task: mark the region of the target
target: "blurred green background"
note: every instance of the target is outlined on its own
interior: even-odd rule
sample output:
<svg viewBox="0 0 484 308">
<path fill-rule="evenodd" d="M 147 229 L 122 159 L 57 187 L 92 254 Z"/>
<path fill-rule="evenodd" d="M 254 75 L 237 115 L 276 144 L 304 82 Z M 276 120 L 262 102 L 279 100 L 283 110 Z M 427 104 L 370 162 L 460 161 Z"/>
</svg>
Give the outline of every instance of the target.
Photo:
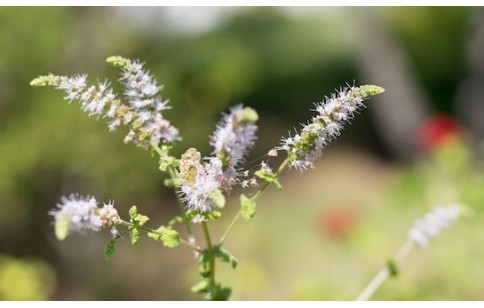
<svg viewBox="0 0 484 308">
<path fill-rule="evenodd" d="M 353 300 L 392 253 L 402 245 L 415 218 L 424 214 L 436 204 L 459 200 L 471 207 L 473 215 L 462 220 L 426 248 L 410 256 L 397 279 L 388 282 L 374 295 L 377 300 L 484 300 L 482 259 L 484 255 L 483 205 L 484 201 L 480 140 L 484 137 L 484 57 L 484 11 L 479 8 L 330 8 L 172 7 L 150 8 L 11 8 L 1 7 L 0 18 L 0 300 L 54 299 L 59 300 L 168 300 L 201 299 L 188 291 L 198 277 L 192 252 L 184 248 L 170 250 L 153 241 L 142 240 L 136 248 L 124 240 L 109 263 L 103 260 L 103 248 L 110 234 L 72 236 L 62 243 L 55 240 L 49 209 L 53 208 L 61 195 L 72 193 L 92 194 L 102 201 L 113 200 L 123 216 L 133 203 L 150 216 L 153 227 L 163 223 L 178 212 L 172 195 L 163 185 L 163 176 L 157 169 L 157 160 L 147 151 L 122 143 L 125 130 L 109 133 L 104 124 L 84 115 L 76 104 L 67 105 L 58 91 L 28 86 L 33 77 L 51 72 L 62 76 L 88 72 L 90 80 L 117 80 L 117 72 L 104 63 L 108 56 L 117 54 L 146 61 L 146 66 L 164 86 L 163 97 L 170 99 L 173 108 L 165 114 L 180 130 L 184 140 L 175 148 L 178 155 L 192 145 L 208 156 L 210 149 L 207 141 L 221 112 L 240 101 L 260 111 L 259 138 L 251 158 L 260 158 L 293 128 L 310 118 L 312 105 L 344 84 L 372 83 L 385 87 L 386 93 L 370 101 L 338 140 L 330 145 L 314 170 L 303 173 L 289 170 L 283 177 L 284 191 L 269 190 L 260 200 L 257 215 L 250 222 L 238 224 L 226 245 L 240 259 L 237 270 L 220 264 L 221 282 L 233 286 L 233 300 Z M 430 149 L 424 146 L 447 131 L 448 124 L 432 126 L 429 138 L 425 123 L 443 113 L 460 124 L 455 141 Z M 224 210 L 225 218 L 213 224 L 216 237 L 221 235 L 238 206 L 235 200 Z"/>
</svg>

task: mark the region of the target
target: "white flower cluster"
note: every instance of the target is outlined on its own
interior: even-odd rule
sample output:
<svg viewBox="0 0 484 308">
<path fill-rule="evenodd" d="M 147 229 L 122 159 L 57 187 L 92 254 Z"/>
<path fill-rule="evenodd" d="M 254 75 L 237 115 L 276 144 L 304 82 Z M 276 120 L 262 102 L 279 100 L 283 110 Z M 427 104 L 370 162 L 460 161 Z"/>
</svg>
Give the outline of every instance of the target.
<svg viewBox="0 0 484 308">
<path fill-rule="evenodd" d="M 319 113 L 312 118 L 311 122 L 303 125 L 301 132 L 292 137 L 284 138 L 281 145 L 278 149 L 286 150 L 291 158 L 291 166 L 301 170 L 305 170 L 313 167 L 314 160 L 319 157 L 327 144 L 338 136 L 343 128 L 345 123 L 352 119 L 354 114 L 359 108 L 364 107 L 363 101 L 370 96 L 382 93 L 385 90 L 376 86 L 367 85 L 359 87 L 348 87 L 341 89 L 338 93 L 326 98 L 323 102 L 316 104 L 315 111 Z"/>
<path fill-rule="evenodd" d="M 210 143 L 214 148 L 213 156 L 205 158 L 206 161 L 202 164 L 200 153 L 194 149 L 187 150 L 180 160 L 180 175 L 181 181 L 180 189 L 188 208 L 201 213 L 211 211 L 218 207 L 222 207 L 225 201 L 223 193 L 231 190 L 233 186 L 239 182 L 239 177 L 244 176 L 248 173 L 237 169 L 237 166 L 244 161 L 247 152 L 254 144 L 256 128 L 257 114 L 252 108 L 239 105 L 230 109 L 230 113 L 223 116 L 210 139 Z"/>
<path fill-rule="evenodd" d="M 451 205 L 449 206 L 443 206 L 435 207 L 432 212 L 428 213 L 422 218 L 416 220 L 414 225 L 412 229 L 408 232 L 408 238 L 414 242 L 418 245 L 422 247 L 428 246 L 429 240 L 434 237 L 435 237 L 444 229 L 449 227 L 459 218 L 461 213 L 459 205 Z"/>
<path fill-rule="evenodd" d="M 224 157 L 228 165 L 232 166 L 236 166 L 243 161 L 248 151 L 254 144 L 256 138 L 255 134 L 257 130 L 257 126 L 255 122 L 257 119 L 257 115 L 253 109 L 247 107 L 245 108 L 240 104 L 230 109 L 230 113 L 223 115 L 214 132 L 209 143 L 215 148 L 213 154 Z"/>
<path fill-rule="evenodd" d="M 162 111 L 170 108 L 167 101 L 162 101 L 158 95 L 162 87 L 158 85 L 155 79 L 147 71 L 143 69 L 143 65 L 138 61 L 133 61 L 125 59 L 121 67 L 122 71 L 122 76 L 120 80 L 126 88 L 124 93 L 130 108 L 134 113 L 134 124 L 129 134 L 126 136 L 125 141 L 127 143 L 132 141 L 136 143 L 149 140 L 156 144 L 163 142 L 173 142 L 180 139 L 179 132 L 171 123 L 162 116 Z"/>
<path fill-rule="evenodd" d="M 81 75 L 73 77 L 48 75 L 52 80 L 56 80 L 56 88 L 63 91 L 68 95 L 64 98 L 70 102 L 77 99 L 81 105 L 81 109 L 90 116 L 101 116 L 110 118 L 109 128 L 111 131 L 118 127 L 121 123 L 126 124 L 130 123 L 132 119 L 132 114 L 128 112 L 127 107 L 122 105 L 106 82 L 100 83 L 96 86 L 88 86 L 86 80 L 88 75 Z"/>
<path fill-rule="evenodd" d="M 56 223 L 61 220 L 68 223 L 68 233 L 76 232 L 83 233 L 86 231 L 98 231 L 102 228 L 111 227 L 120 221 L 120 219 L 116 209 L 114 208 L 112 203 L 104 204 L 102 208 L 99 208 L 97 200 L 91 196 L 83 197 L 76 194 L 72 194 L 67 197 L 63 196 L 60 203 L 57 204 L 57 208 L 49 212 L 55 219 Z"/>
<path fill-rule="evenodd" d="M 88 75 L 81 75 L 73 77 L 57 76 L 52 74 L 38 77 L 31 82 L 31 86 L 53 86 L 67 93 L 66 100 L 71 101 L 76 100 L 80 102 L 82 110 L 93 116 L 109 118 L 108 128 L 113 131 L 121 125 L 130 125 L 130 130 L 124 139 L 125 143 L 133 142 L 146 148 L 150 146 L 150 141 L 156 144 L 165 143 L 170 143 L 181 139 L 178 130 L 167 120 L 163 118 L 162 111 L 168 109 L 167 101 L 162 101 L 158 95 L 161 88 L 153 77 L 144 69 L 141 63 L 117 56 L 108 58 L 108 62 L 122 69 L 122 76 L 120 80 L 126 88 L 124 94 L 128 102 L 127 104 L 122 104 L 120 99 L 114 94 L 112 89 L 106 82 L 88 86 L 86 80 Z"/>
<path fill-rule="evenodd" d="M 245 161 L 246 156 L 249 150 L 255 143 L 257 127 L 256 122 L 258 118 L 256 111 L 249 107 L 245 107 L 241 104 L 230 109 L 230 114 L 222 114 L 222 118 L 218 123 L 214 132 L 210 139 L 210 143 L 214 148 L 213 157 L 208 158 L 210 164 L 206 168 L 210 169 L 220 184 L 219 187 L 222 191 L 230 191 L 233 186 L 238 183 L 238 178 L 241 171 L 236 168 Z"/>
</svg>

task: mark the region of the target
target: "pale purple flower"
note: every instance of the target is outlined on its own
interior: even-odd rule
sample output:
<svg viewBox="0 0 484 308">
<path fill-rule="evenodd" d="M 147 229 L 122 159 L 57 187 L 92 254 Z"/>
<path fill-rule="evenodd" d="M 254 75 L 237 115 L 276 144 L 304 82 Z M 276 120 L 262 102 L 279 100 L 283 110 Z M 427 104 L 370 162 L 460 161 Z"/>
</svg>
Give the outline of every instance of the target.
<svg viewBox="0 0 484 308">
<path fill-rule="evenodd" d="M 126 60 L 125 64 L 122 68 L 122 76 L 120 80 L 125 87 L 124 95 L 128 103 L 130 108 L 134 113 L 135 121 L 139 121 L 140 125 L 136 130 L 136 138 L 127 137 L 125 141 L 137 143 L 142 143 L 146 148 L 150 141 L 156 144 L 165 143 L 170 143 L 181 139 L 178 130 L 167 120 L 162 115 L 162 111 L 170 108 L 167 101 L 163 101 L 159 95 L 159 93 L 162 88 L 151 74 L 143 68 L 143 64 L 138 61 Z"/>
<path fill-rule="evenodd" d="M 283 138 L 282 143 L 278 150 L 286 150 L 291 158 L 290 166 L 300 170 L 304 170 L 313 167 L 314 162 L 322 153 L 327 144 L 340 135 L 345 123 L 352 119 L 354 112 L 363 107 L 363 101 L 370 96 L 382 93 L 384 91 L 381 87 L 367 85 L 359 87 L 347 87 L 343 88 L 337 93 L 325 98 L 322 102 L 316 104 L 316 109 L 317 115 L 313 117 L 309 123 L 302 125 L 301 131 L 296 133 L 294 137 Z"/>
<path fill-rule="evenodd" d="M 223 115 L 214 132 L 209 143 L 215 148 L 213 154 L 218 155 L 222 154 L 227 157 L 227 161 L 228 165 L 235 167 L 240 163 L 242 163 L 248 151 L 254 144 L 256 138 L 255 134 L 257 130 L 257 126 L 255 122 L 257 119 L 249 121 L 244 121 L 244 113 L 249 111 L 254 112 L 251 108 L 246 108 L 241 104 L 230 109 L 230 113 Z"/>
<path fill-rule="evenodd" d="M 459 205 L 451 205 L 449 206 L 438 206 L 434 208 L 432 212 L 427 213 L 425 216 L 416 220 L 414 225 L 408 233 L 408 238 L 421 247 L 427 247 L 430 239 L 439 235 L 442 230 L 448 228 L 460 217 L 461 213 Z"/>
<path fill-rule="evenodd" d="M 240 164 L 244 162 L 249 149 L 253 147 L 256 137 L 257 125 L 255 124 L 258 118 L 257 113 L 251 108 L 245 107 L 241 104 L 230 109 L 230 114 L 223 114 L 210 140 L 210 144 L 214 147 L 213 157 L 207 158 L 213 169 L 217 170 L 217 179 L 220 184 L 220 189 L 224 191 L 230 191 L 233 186 L 239 182 L 238 178 L 243 171 L 237 168 Z"/>
<path fill-rule="evenodd" d="M 60 203 L 57 204 L 57 208 L 48 213 L 53 216 L 55 220 L 65 219 L 69 221 L 69 233 L 76 232 L 84 233 L 86 231 L 99 231 L 102 226 L 102 222 L 100 218 L 96 213 L 98 208 L 98 204 L 95 198 L 90 196 L 83 197 L 75 194 L 72 194 L 67 197 L 63 196 Z"/>
<path fill-rule="evenodd" d="M 57 208 L 48 213 L 53 216 L 56 222 L 60 220 L 68 221 L 68 233 L 76 232 L 83 233 L 87 231 L 98 231 L 102 228 L 112 227 L 120 221 L 120 218 L 112 202 L 105 204 L 99 209 L 97 200 L 91 196 L 84 197 L 76 194 L 72 194 L 67 197 L 61 197 L 61 202 L 57 204 Z"/>
</svg>

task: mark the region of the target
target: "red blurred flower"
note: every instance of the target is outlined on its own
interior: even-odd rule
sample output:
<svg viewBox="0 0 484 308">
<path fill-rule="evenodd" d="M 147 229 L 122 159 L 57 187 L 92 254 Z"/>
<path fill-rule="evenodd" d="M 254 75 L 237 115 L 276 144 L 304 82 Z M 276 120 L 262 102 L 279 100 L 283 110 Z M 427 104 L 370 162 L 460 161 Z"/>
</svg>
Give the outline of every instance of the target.
<svg viewBox="0 0 484 308">
<path fill-rule="evenodd" d="M 341 237 L 348 235 L 349 233 L 356 224 L 357 220 L 357 216 L 355 210 L 347 207 L 338 207 L 327 210 L 319 217 L 318 222 L 318 228 L 321 233 L 326 236 L 334 238 Z"/>
<path fill-rule="evenodd" d="M 459 136 L 462 131 L 462 129 L 458 122 L 451 116 L 446 114 L 439 114 L 432 116 L 422 125 L 418 131 L 417 140 L 421 149 L 425 151 L 430 151 L 434 150 L 438 148 L 450 140 L 454 138 Z"/>
</svg>

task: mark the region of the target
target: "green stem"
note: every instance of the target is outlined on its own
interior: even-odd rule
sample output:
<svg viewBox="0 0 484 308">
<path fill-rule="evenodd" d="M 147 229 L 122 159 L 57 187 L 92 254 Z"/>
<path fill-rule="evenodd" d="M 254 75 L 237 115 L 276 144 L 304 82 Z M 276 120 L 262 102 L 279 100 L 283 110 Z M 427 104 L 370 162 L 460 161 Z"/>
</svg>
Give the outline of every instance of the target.
<svg viewBox="0 0 484 308">
<path fill-rule="evenodd" d="M 202 249 L 199 247 L 195 245 L 184 239 L 180 238 L 180 243 L 197 251 L 202 252 Z M 136 226 L 137 229 L 147 232 L 153 233 L 155 234 L 162 235 L 161 233 L 155 230 L 142 226 Z M 122 220 L 119 223 L 119 225 L 125 226 L 129 228 L 133 228 L 135 227 L 132 223 Z"/>
<path fill-rule="evenodd" d="M 207 248 L 209 252 L 209 271 L 210 275 L 209 279 L 209 283 L 211 287 L 215 286 L 215 255 L 213 252 L 213 247 L 208 228 L 208 225 L 206 221 L 202 221 L 202 226 L 204 234 L 207 244 Z"/>
<path fill-rule="evenodd" d="M 377 273 L 374 277 L 357 298 L 356 301 L 366 301 L 370 299 L 383 283 L 385 280 L 391 276 L 391 272 L 388 266 L 383 266 Z M 393 258 L 393 262 L 398 266 L 407 256 L 414 248 L 415 246 L 413 242 L 409 240 L 394 254 Z"/>
<path fill-rule="evenodd" d="M 174 166 L 170 166 L 169 165 L 168 170 L 170 177 L 174 184 L 178 179 L 178 173 Z M 186 215 L 186 211 L 183 203 L 180 198 L 180 195 L 176 192 L 175 192 L 177 204 L 181 212 L 184 217 Z M 152 147 L 158 154 L 161 158 L 164 155 L 159 146 L 155 143 L 151 141 L 150 140 L 150 144 Z M 192 230 L 189 221 L 185 220 L 184 222 L 188 233 L 191 238 L 194 238 Z"/>
<path fill-rule="evenodd" d="M 241 215 L 241 210 L 239 210 L 236 214 L 229 226 L 223 235 L 220 240 L 219 245 L 222 245 L 225 241 L 227 237 L 239 219 Z M 261 195 L 273 182 L 265 182 L 261 187 L 250 199 L 252 202 L 257 200 Z M 282 172 L 286 169 L 290 162 L 291 161 L 289 157 L 287 157 L 281 164 L 275 174 L 276 176 L 277 181 Z"/>
</svg>

